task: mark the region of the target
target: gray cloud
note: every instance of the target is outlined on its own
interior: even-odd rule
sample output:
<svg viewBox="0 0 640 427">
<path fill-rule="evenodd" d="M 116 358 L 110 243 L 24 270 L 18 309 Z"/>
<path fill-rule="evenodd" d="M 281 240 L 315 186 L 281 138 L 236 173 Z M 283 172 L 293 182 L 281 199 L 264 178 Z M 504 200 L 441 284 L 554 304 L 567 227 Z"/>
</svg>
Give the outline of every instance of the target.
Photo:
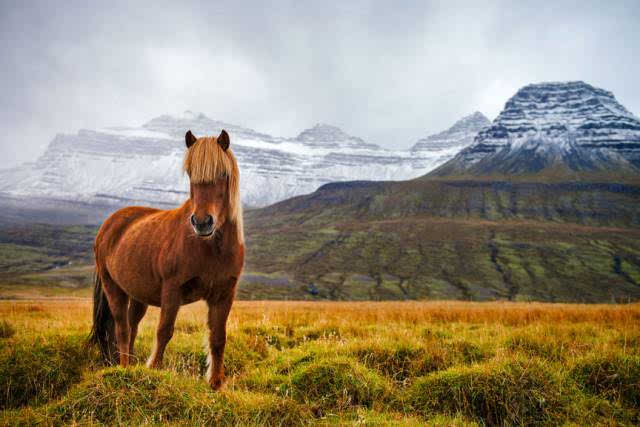
<svg viewBox="0 0 640 427">
<path fill-rule="evenodd" d="M 4 63 L 0 71 L 0 168 L 36 158 L 56 133 L 116 125 L 138 125 L 161 113 L 177 113 L 189 109 L 276 135 L 291 136 L 319 121 L 339 125 L 350 133 L 389 148 L 404 148 L 420 137 L 447 127 L 460 117 L 478 109 L 493 119 L 516 89 L 530 82 L 580 79 L 609 90 L 630 110 L 640 114 L 640 67 L 637 24 L 640 20 L 640 2 L 486 2 L 302 2 L 147 2 L 94 2 L 0 2 L 0 53 Z"/>
</svg>

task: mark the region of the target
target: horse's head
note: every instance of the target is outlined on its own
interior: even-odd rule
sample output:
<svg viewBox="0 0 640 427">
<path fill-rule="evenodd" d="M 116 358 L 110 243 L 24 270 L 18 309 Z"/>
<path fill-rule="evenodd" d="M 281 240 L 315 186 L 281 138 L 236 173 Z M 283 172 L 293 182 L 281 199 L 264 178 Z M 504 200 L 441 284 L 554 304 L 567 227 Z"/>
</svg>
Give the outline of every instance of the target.
<svg viewBox="0 0 640 427">
<path fill-rule="evenodd" d="M 184 169 L 190 179 L 191 210 L 189 218 L 190 223 L 197 236 L 206 239 L 213 237 L 216 231 L 229 221 L 238 223 L 241 219 L 239 192 L 239 176 L 237 162 L 229 146 L 230 142 L 228 133 L 223 129 L 218 137 L 208 137 L 196 138 L 189 130 L 184 137 L 188 148 L 184 163 Z"/>
</svg>

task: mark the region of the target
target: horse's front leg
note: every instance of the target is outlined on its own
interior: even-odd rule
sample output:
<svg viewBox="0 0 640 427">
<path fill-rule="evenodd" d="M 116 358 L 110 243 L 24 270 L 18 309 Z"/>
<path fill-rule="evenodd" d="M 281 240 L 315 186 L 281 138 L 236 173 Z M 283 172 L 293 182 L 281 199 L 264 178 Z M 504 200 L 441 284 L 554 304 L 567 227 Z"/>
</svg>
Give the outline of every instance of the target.
<svg viewBox="0 0 640 427">
<path fill-rule="evenodd" d="M 163 357 L 165 349 L 169 341 L 173 336 L 175 320 L 181 303 L 180 290 L 179 285 L 165 284 L 162 289 L 160 318 L 157 330 L 155 347 L 147 363 L 147 367 L 152 368 L 159 368 L 162 364 Z"/>
<path fill-rule="evenodd" d="M 226 341 L 226 324 L 228 317 L 235 295 L 235 281 L 233 287 L 223 295 L 218 296 L 215 300 L 207 301 L 209 310 L 208 317 L 208 326 L 210 331 L 209 342 L 209 349 L 207 379 L 211 387 L 215 390 L 219 389 L 222 385 L 225 379 L 224 370 L 224 352 Z"/>
</svg>

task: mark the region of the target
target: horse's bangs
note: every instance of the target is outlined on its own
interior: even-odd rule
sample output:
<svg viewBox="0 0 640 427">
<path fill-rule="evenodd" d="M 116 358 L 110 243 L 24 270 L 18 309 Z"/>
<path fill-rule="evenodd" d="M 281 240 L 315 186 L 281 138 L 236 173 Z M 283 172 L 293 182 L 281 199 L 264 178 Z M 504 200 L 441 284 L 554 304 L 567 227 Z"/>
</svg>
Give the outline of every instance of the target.
<svg viewBox="0 0 640 427">
<path fill-rule="evenodd" d="M 215 138 L 206 137 L 200 139 L 191 147 L 187 151 L 184 163 L 184 170 L 189 176 L 192 183 L 197 184 L 214 182 L 219 178 L 224 175 L 231 177 L 237 176 L 237 164 L 233 155 L 229 148 L 226 152 L 220 147 Z"/>
</svg>

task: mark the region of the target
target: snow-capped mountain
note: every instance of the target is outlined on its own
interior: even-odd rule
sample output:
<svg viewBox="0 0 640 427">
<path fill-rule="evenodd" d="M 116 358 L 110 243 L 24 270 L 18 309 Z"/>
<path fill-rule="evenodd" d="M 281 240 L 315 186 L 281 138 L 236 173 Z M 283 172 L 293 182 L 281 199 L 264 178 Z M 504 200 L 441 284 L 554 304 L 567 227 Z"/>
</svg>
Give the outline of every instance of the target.
<svg viewBox="0 0 640 427">
<path fill-rule="evenodd" d="M 532 84 L 521 88 L 505 105 L 503 110 L 490 126 L 479 132 L 471 145 L 463 150 L 453 159 L 432 172 L 435 176 L 463 172 L 473 174 L 537 172 L 550 167 L 560 167 L 575 171 L 609 170 L 618 171 L 640 171 L 640 120 L 618 103 L 611 92 L 578 81 Z"/>
<path fill-rule="evenodd" d="M 461 119 L 450 128 L 437 134 L 431 135 L 417 141 L 411 149 L 411 153 L 419 154 L 424 151 L 428 152 L 437 151 L 444 151 L 452 149 L 460 150 L 470 145 L 478 132 L 492 123 L 480 112 L 476 112 Z"/>
<path fill-rule="evenodd" d="M 315 126 L 300 133 L 295 139 L 304 145 L 309 147 L 320 148 L 333 148 L 335 149 L 344 148 L 380 150 L 378 145 L 367 143 L 360 138 L 351 136 L 347 134 L 339 128 L 334 126 L 318 123 Z"/>
<path fill-rule="evenodd" d="M 302 132 L 295 138 L 275 137 L 233 124 L 213 120 L 202 114 L 188 111 L 179 116 L 164 115 L 153 119 L 139 128 L 119 127 L 95 130 L 81 130 L 75 135 L 61 134 L 56 136 L 43 154 L 36 162 L 0 172 L 0 192 L 13 198 L 26 196 L 58 200 L 117 206 L 126 204 L 175 205 L 187 198 L 188 180 L 181 169 L 184 152 L 184 134 L 189 128 L 196 136 L 217 135 L 224 127 L 231 135 L 231 146 L 239 161 L 241 173 L 241 190 L 245 205 L 262 206 L 294 196 L 311 192 L 327 182 L 355 180 L 401 180 L 421 176 L 453 157 L 464 145 L 469 143 L 480 128 L 472 125 L 460 127 L 458 122 L 450 134 L 434 141 L 433 147 L 423 140 L 410 151 L 390 151 L 347 134 L 337 127 L 319 124 Z M 450 144 L 446 146 L 439 142 L 446 138 Z"/>
</svg>

